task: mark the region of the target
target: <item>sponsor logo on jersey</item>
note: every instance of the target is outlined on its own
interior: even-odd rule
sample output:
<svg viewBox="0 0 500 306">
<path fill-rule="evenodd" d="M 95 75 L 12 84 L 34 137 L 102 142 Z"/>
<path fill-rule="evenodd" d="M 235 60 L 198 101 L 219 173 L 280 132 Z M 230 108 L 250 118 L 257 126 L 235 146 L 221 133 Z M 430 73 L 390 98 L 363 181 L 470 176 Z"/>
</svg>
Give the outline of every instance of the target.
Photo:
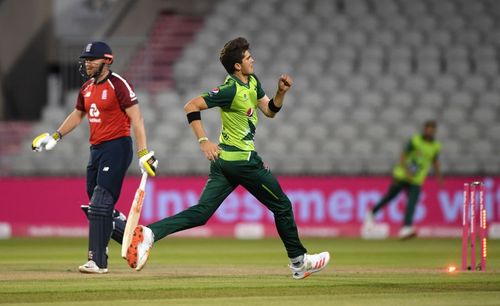
<svg viewBox="0 0 500 306">
<path fill-rule="evenodd" d="M 249 108 L 246 112 L 246 114 L 248 117 L 252 117 L 254 112 L 254 109 L 253 108 Z"/>
<path fill-rule="evenodd" d="M 217 88 L 213 88 L 209 93 L 209 96 L 213 96 L 219 93 L 220 89 L 219 91 L 219 88 L 215 87 Z"/>
<path fill-rule="evenodd" d="M 94 123 L 100 123 L 101 121 L 100 117 L 99 119 L 100 112 L 98 109 L 96 104 L 94 103 L 93 102 L 90 106 L 88 114 L 88 118 L 89 122 Z"/>
</svg>

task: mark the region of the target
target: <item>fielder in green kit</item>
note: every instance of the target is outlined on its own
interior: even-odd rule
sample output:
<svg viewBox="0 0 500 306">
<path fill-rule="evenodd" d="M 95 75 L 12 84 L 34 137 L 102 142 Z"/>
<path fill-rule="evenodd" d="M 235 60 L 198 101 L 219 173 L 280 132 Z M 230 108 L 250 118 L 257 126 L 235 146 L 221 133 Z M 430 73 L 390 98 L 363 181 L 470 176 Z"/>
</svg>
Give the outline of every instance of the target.
<svg viewBox="0 0 500 306">
<path fill-rule="evenodd" d="M 258 123 L 257 108 L 266 116 L 272 118 L 281 110 L 286 92 L 292 87 L 292 78 L 287 75 L 282 75 L 279 80 L 276 95 L 271 99 L 265 94 L 258 79 L 254 74 L 253 59 L 249 51 L 249 44 L 246 39 L 240 37 L 226 43 L 220 54 L 220 61 L 228 73 L 224 84 L 204 94 L 189 101 L 184 107 L 188 121 L 199 143 L 201 150 L 210 162 L 210 173 L 205 187 L 197 204 L 175 215 L 146 226 L 137 225 L 130 249 L 134 250 L 127 258 L 129 265 L 137 270 L 141 270 L 147 260 L 153 243 L 173 233 L 205 224 L 225 199 L 240 184 L 273 212 L 278 233 L 286 249 L 294 279 L 302 279 L 323 269 L 328 264 L 330 257 L 329 253 L 309 254 L 300 241 L 290 201 L 280 186 L 275 176 L 266 168 L 255 150 L 254 139 Z M 220 107 L 222 127 L 218 145 L 207 138 L 202 124 L 200 112 L 213 107 Z"/>
<path fill-rule="evenodd" d="M 408 199 L 404 219 L 404 224 L 399 233 L 400 239 L 408 239 L 416 236 L 416 232 L 412 224 L 415 210 L 422 186 L 432 166 L 441 186 L 442 184 L 442 177 L 441 177 L 438 157 L 441 149 L 441 143 L 435 140 L 435 136 L 437 125 L 435 121 L 429 121 L 425 122 L 422 134 L 416 134 L 412 136 L 400 158 L 400 162 L 393 168 L 393 182 L 387 192 L 366 217 L 364 227 L 368 229 L 373 226 L 374 215 L 383 208 L 403 190 L 407 190 Z"/>
</svg>

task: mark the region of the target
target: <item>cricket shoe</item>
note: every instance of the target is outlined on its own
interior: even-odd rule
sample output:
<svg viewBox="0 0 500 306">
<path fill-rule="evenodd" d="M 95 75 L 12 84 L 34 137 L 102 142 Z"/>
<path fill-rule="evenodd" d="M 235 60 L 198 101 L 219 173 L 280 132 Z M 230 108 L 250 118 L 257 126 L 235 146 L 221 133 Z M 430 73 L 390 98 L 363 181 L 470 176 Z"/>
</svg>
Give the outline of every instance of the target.
<svg viewBox="0 0 500 306">
<path fill-rule="evenodd" d="M 400 230 L 398 236 L 400 240 L 405 240 L 410 239 L 416 237 L 417 234 L 415 228 L 414 228 L 411 226 L 403 226 Z"/>
<path fill-rule="evenodd" d="M 361 237 L 364 239 L 385 239 L 389 237 L 389 228 L 388 224 L 384 223 L 375 223 L 375 216 L 372 211 L 368 211 L 365 216 L 364 222 L 360 229 L 361 231 Z"/>
<path fill-rule="evenodd" d="M 374 223 L 375 224 L 374 220 L 375 220 L 374 214 L 370 211 L 367 211 L 365 217 L 363 226 L 366 227 L 373 227 Z"/>
<path fill-rule="evenodd" d="M 292 277 L 295 279 L 302 279 L 307 277 L 313 273 L 318 272 L 325 268 L 329 264 L 330 256 L 329 252 L 324 252 L 317 254 L 304 254 L 304 257 L 302 266 L 296 267 L 292 264 L 288 265 L 292 271 Z"/>
<path fill-rule="evenodd" d="M 134 229 L 132 240 L 130 245 L 127 250 L 126 258 L 128 263 L 131 268 L 135 268 L 136 272 L 142 270 L 148 259 L 150 251 L 153 246 L 154 240 L 154 235 L 151 229 L 145 226 L 139 225 Z"/>
<path fill-rule="evenodd" d="M 96 263 L 92 260 L 89 260 L 88 262 L 83 265 L 79 266 L 79 270 L 81 273 L 98 274 L 103 274 L 108 273 L 108 269 L 106 268 L 99 268 Z"/>
</svg>

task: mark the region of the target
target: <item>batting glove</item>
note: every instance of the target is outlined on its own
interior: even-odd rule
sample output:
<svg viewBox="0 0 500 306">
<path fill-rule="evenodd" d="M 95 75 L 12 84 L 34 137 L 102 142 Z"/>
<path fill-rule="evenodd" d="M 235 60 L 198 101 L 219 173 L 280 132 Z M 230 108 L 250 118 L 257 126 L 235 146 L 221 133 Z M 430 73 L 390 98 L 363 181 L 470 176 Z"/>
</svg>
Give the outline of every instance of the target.
<svg viewBox="0 0 500 306">
<path fill-rule="evenodd" d="M 51 135 L 48 133 L 44 133 L 38 136 L 33 140 L 32 145 L 32 150 L 36 152 L 40 152 L 44 150 L 44 149 L 48 151 L 53 149 L 57 143 L 61 138 L 61 134 L 57 131 Z"/>
<path fill-rule="evenodd" d="M 141 170 L 141 172 L 147 172 L 149 176 L 155 177 L 154 176 L 156 175 L 156 171 L 158 166 L 158 161 L 154 156 L 154 151 L 150 151 L 150 152 L 146 149 L 145 149 L 138 152 L 139 158 L 139 166 Z"/>
</svg>

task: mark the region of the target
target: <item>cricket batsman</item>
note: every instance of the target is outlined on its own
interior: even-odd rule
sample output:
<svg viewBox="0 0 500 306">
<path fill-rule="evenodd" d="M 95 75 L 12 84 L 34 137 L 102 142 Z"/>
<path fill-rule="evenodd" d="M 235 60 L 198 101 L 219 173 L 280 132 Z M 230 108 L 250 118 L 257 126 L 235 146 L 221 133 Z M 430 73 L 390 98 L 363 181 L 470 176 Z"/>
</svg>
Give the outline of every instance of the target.
<svg viewBox="0 0 500 306">
<path fill-rule="evenodd" d="M 111 48 L 104 42 L 97 41 L 87 44 L 80 57 L 81 61 L 80 71 L 88 80 L 82 86 L 79 92 L 75 107 L 55 132 L 41 134 L 32 141 L 32 149 L 37 152 L 53 149 L 59 141 L 79 125 L 86 115 L 90 128 L 90 156 L 86 171 L 87 193 L 91 204 L 82 207 L 87 215 L 89 223 L 88 261 L 79 267 L 79 271 L 83 273 L 103 274 L 108 272 L 108 260 L 107 247 L 111 236 L 121 243 L 125 222 L 120 213 L 113 209 L 119 197 L 124 177 L 133 157 L 132 141 L 129 130 L 133 129 L 136 142 L 136 146 L 140 169 L 146 172 L 151 176 L 155 176 L 158 164 L 153 151 L 148 151 L 145 129 L 137 98 L 132 86 L 120 75 L 111 71 L 110 67 L 113 61 L 113 54 Z"/>
</svg>

